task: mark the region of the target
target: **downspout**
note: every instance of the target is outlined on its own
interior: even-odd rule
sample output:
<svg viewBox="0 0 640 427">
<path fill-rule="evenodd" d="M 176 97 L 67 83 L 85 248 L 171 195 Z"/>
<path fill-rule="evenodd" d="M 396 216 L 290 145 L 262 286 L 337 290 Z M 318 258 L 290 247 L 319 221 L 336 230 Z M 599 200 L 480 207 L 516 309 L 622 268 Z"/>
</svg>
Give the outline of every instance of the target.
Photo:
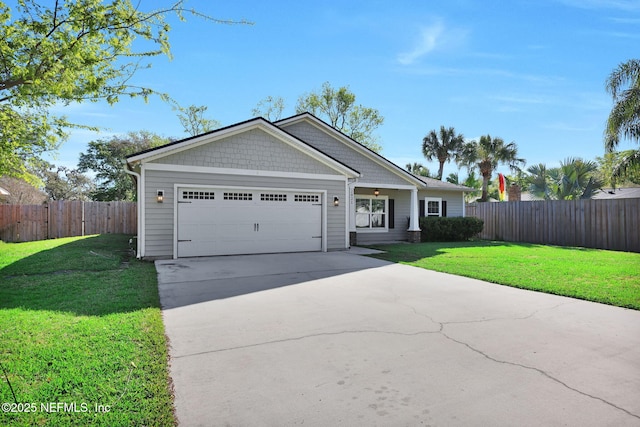
<svg viewBox="0 0 640 427">
<path fill-rule="evenodd" d="M 136 189 L 138 209 L 137 210 L 137 231 L 136 256 L 137 260 L 141 258 L 141 238 L 140 240 L 141 232 L 141 214 L 140 203 L 141 181 L 141 175 L 134 171 L 129 169 L 129 165 L 125 160 L 125 164 L 124 171 L 128 174 L 133 176 L 136 183 Z"/>
</svg>

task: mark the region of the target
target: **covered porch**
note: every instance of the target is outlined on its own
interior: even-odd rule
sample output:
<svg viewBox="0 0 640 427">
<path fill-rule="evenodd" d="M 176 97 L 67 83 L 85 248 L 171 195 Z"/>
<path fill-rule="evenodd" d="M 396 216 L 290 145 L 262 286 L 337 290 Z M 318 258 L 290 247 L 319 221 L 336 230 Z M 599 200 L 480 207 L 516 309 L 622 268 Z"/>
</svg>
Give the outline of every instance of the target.
<svg viewBox="0 0 640 427">
<path fill-rule="evenodd" d="M 348 218 L 349 240 L 349 246 L 400 241 L 408 241 L 414 243 L 420 241 L 418 187 L 411 185 L 373 184 L 357 182 L 350 182 L 348 190 L 349 194 Z"/>
</svg>

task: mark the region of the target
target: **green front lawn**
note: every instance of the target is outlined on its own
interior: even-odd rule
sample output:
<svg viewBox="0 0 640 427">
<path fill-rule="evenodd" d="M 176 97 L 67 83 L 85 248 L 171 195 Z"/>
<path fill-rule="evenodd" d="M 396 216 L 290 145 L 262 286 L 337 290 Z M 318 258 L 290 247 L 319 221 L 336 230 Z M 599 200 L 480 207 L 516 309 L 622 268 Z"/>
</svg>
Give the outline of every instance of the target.
<svg viewBox="0 0 640 427">
<path fill-rule="evenodd" d="M 102 235 L 14 244 L 0 243 L 0 403 L 5 403 L 0 412 L 0 425 L 26 425 L 63 426 L 93 425 L 114 426 L 175 426 L 171 389 L 169 385 L 166 343 L 160 309 L 155 268 L 152 264 L 135 260 L 128 249 L 128 235 Z"/>
<path fill-rule="evenodd" d="M 504 285 L 539 291 L 640 310 L 640 254 L 591 249 L 550 246 L 517 243 L 484 241 L 469 242 L 380 245 L 376 248 L 387 252 L 376 256 L 382 259 L 446 273 L 469 277 Z"/>
</svg>

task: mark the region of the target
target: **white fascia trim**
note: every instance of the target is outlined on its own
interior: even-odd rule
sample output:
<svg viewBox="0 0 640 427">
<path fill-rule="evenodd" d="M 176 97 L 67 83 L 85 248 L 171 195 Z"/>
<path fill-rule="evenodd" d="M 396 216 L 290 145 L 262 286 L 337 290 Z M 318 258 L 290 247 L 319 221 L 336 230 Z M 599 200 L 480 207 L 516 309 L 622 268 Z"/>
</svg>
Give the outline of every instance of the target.
<svg viewBox="0 0 640 427">
<path fill-rule="evenodd" d="M 350 248 L 350 207 L 350 197 L 349 184 L 348 180 L 345 180 L 345 185 L 344 198 L 345 200 L 343 201 L 345 212 L 345 248 L 348 249 Z"/>
<path fill-rule="evenodd" d="M 258 170 L 240 169 L 212 167 L 179 165 L 155 163 L 144 163 L 144 169 L 149 170 L 162 171 L 183 172 L 213 174 L 238 175 L 247 176 L 266 177 L 289 178 L 324 180 L 346 181 L 348 176 L 342 175 L 316 174 L 306 173 Z"/>
<path fill-rule="evenodd" d="M 383 184 L 376 184 L 356 182 L 354 186 L 356 188 L 374 188 L 385 189 L 408 190 L 413 190 L 418 188 L 416 186 L 408 185 Z"/>
<path fill-rule="evenodd" d="M 302 152 L 312 158 L 328 167 L 351 177 L 360 177 L 358 172 L 344 165 L 312 147 L 301 142 L 287 133 L 273 125 L 269 125 L 264 121 L 250 121 L 225 129 L 198 137 L 176 144 L 157 149 L 151 152 L 145 153 L 129 158 L 127 162 L 143 161 L 146 163 L 166 156 L 170 154 L 174 154 L 222 139 L 255 129 L 260 129 L 277 139 Z"/>
<path fill-rule="evenodd" d="M 425 189 L 420 189 L 420 191 L 425 192 L 436 192 L 440 191 L 447 192 L 456 192 L 456 193 L 460 192 L 464 193 L 469 191 L 464 189 L 448 188 L 444 188 L 429 186 Z"/>
<path fill-rule="evenodd" d="M 412 182 L 423 187 L 428 186 L 424 182 L 412 176 L 401 168 L 382 156 L 379 157 L 372 154 L 370 151 L 359 144 L 346 137 L 340 132 L 327 124 L 323 122 L 317 123 L 320 120 L 308 114 L 304 114 L 300 116 L 295 116 L 278 122 L 277 126 L 285 126 L 303 120 L 305 120 L 313 126 L 319 129 L 319 130 L 331 133 L 333 136 L 344 144 L 350 147 L 364 155 L 379 165 L 391 172 L 401 177 L 409 182 Z"/>
<path fill-rule="evenodd" d="M 466 206 L 465 195 L 466 194 L 462 193 L 462 217 L 466 217 Z"/>
<path fill-rule="evenodd" d="M 136 188 L 137 202 L 138 212 L 140 211 L 140 207 L 141 203 L 140 200 L 141 190 L 140 192 L 142 178 L 140 174 L 128 168 L 128 164 L 124 163 L 124 171 L 128 174 L 134 176 L 136 179 Z M 142 230 L 141 221 L 142 216 L 137 214 L 137 230 L 136 237 L 139 241 L 141 230 Z M 136 258 L 139 259 L 141 258 L 141 248 L 140 243 L 138 240 L 136 243 Z"/>
<path fill-rule="evenodd" d="M 320 194 L 323 201 L 322 205 L 322 252 L 327 252 L 328 238 L 327 234 L 328 232 L 327 207 L 328 201 L 327 190 L 290 188 L 274 187 L 258 187 L 236 186 L 194 184 L 174 183 L 174 206 L 173 259 L 178 259 L 178 213 L 179 188 L 207 188 L 222 189 L 247 190 L 284 191 L 319 194 Z"/>
<path fill-rule="evenodd" d="M 141 228 L 138 233 L 138 241 L 140 256 L 142 259 L 145 255 L 146 225 L 146 220 L 145 215 L 146 211 L 145 207 L 146 203 L 146 185 L 145 168 L 141 166 L 140 171 L 141 181 L 140 188 L 140 192 L 138 195 L 139 210 L 138 214 L 141 218 L 139 223 Z"/>
</svg>

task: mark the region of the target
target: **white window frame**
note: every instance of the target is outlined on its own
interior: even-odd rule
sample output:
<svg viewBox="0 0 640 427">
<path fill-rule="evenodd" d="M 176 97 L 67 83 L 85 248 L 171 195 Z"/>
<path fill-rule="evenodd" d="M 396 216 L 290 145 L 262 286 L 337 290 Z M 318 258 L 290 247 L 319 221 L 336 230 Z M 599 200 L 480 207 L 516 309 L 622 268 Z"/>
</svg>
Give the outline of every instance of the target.
<svg viewBox="0 0 640 427">
<path fill-rule="evenodd" d="M 425 197 L 425 212 L 424 212 L 426 217 L 434 216 L 441 217 L 442 215 L 442 198 L 430 197 Z M 438 204 L 438 212 L 437 214 L 431 213 L 429 213 L 429 202 L 437 202 Z"/>
<path fill-rule="evenodd" d="M 371 221 L 369 221 L 369 228 L 357 227 L 356 225 L 356 232 L 361 233 L 374 233 L 389 232 L 389 209 L 388 196 L 382 195 L 376 196 L 368 194 L 364 195 L 355 194 L 355 205 L 354 209 L 358 208 L 357 207 L 357 199 L 379 200 L 383 200 L 385 202 L 384 207 L 384 227 L 379 227 L 371 228 Z M 354 219 L 359 214 L 356 210 Z M 371 211 L 368 215 L 372 215 Z"/>
</svg>

